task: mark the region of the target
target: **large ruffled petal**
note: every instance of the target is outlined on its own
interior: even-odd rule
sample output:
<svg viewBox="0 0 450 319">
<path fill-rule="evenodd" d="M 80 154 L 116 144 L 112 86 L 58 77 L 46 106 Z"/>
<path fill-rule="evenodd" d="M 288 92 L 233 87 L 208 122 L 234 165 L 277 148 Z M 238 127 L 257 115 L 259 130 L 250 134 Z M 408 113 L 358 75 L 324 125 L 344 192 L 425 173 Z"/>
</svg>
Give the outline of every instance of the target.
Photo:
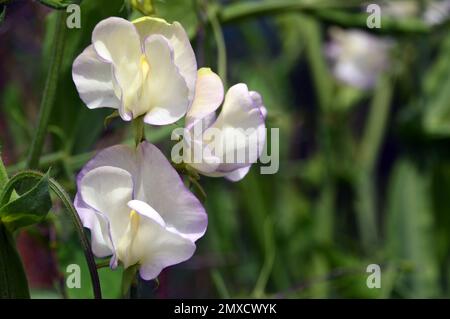
<svg viewBox="0 0 450 319">
<path fill-rule="evenodd" d="M 174 56 L 174 62 L 185 81 L 189 91 L 188 96 L 191 104 L 194 97 L 196 77 L 197 77 L 197 65 L 196 58 L 188 37 L 182 26 L 177 22 L 170 24 L 162 19 L 150 17 L 142 17 L 132 22 L 135 26 L 141 38 L 141 42 L 144 43 L 146 38 L 150 36 L 150 35 L 159 34 L 168 39 L 173 50 Z"/>
<path fill-rule="evenodd" d="M 144 85 L 144 91 L 141 99 L 142 109 L 146 111 L 144 121 L 149 124 L 158 125 L 164 125 L 174 123 L 185 115 L 189 105 L 188 88 L 184 79 L 180 74 L 178 69 L 174 62 L 172 49 L 169 42 L 162 35 L 152 35 L 146 39 L 144 44 L 146 57 L 149 67 L 149 74 Z"/>
<path fill-rule="evenodd" d="M 79 183 L 86 173 L 96 168 L 104 166 L 108 166 L 120 168 L 129 172 L 131 176 L 137 176 L 137 169 L 138 169 L 136 160 L 137 158 L 136 151 L 128 146 L 124 145 L 115 145 L 102 150 L 95 155 L 83 168 L 80 172 L 77 177 L 78 183 L 78 187 L 80 186 Z"/>
<path fill-rule="evenodd" d="M 173 227 L 184 237 L 194 241 L 201 237 L 205 233 L 207 225 L 207 215 L 202 205 L 199 201 L 186 187 L 176 171 L 157 147 L 147 142 L 142 142 L 139 147 L 140 155 L 140 171 L 138 175 L 140 188 L 137 194 L 136 199 L 146 202 L 161 215 L 168 227 Z"/>
<path fill-rule="evenodd" d="M 121 103 L 114 90 L 113 81 L 113 75 L 112 64 L 104 61 L 99 58 L 92 45 L 89 45 L 75 60 L 72 67 L 72 77 L 79 93 L 80 97 L 87 106 L 92 109 L 102 107 L 119 108 Z"/>
<path fill-rule="evenodd" d="M 194 243 L 190 239 L 186 238 L 168 225 L 161 222 L 161 217 L 148 205 L 142 202 L 137 201 L 133 201 L 128 204 L 141 216 L 138 219 L 139 224 L 137 225 L 138 229 L 133 237 L 133 230 L 129 231 L 131 244 L 129 248 L 127 259 L 129 265 L 136 263 L 140 263 L 140 275 L 144 280 L 148 280 L 156 278 L 162 270 L 167 267 L 184 261 L 190 258 L 195 251 L 196 247 Z"/>
<path fill-rule="evenodd" d="M 126 171 L 120 168 L 109 166 L 102 166 L 89 171 L 84 176 L 79 182 L 78 189 L 81 198 L 85 204 L 94 210 L 103 214 L 108 220 L 110 227 L 111 237 L 114 244 L 116 244 L 125 231 L 126 226 L 128 222 L 128 218 L 129 208 L 127 204 L 132 198 L 133 186 L 132 176 Z"/>
<path fill-rule="evenodd" d="M 99 57 L 107 62 L 111 63 L 113 67 L 113 77 L 116 95 L 120 97 L 121 101 L 121 106 L 119 109 L 121 116 L 124 120 L 129 120 L 133 118 L 133 109 L 140 98 L 143 80 L 143 76 L 140 62 L 142 54 L 140 39 L 135 27 L 132 23 L 124 19 L 116 17 L 111 17 L 99 22 L 94 29 L 92 35 L 92 43 L 95 50 Z"/>
<path fill-rule="evenodd" d="M 208 68 L 202 68 L 198 70 L 195 94 L 195 97 L 193 103 L 186 116 L 186 127 L 189 128 L 196 122 L 215 112 L 222 103 L 224 95 L 224 91 L 222 82 L 219 76 Z"/>
<path fill-rule="evenodd" d="M 84 203 L 79 194 L 77 194 L 74 201 L 74 205 L 77 211 L 81 221 L 83 225 L 91 231 L 91 242 L 92 250 L 95 256 L 101 258 L 112 255 L 114 252 L 113 244 L 110 235 L 109 228 L 109 224 L 106 218 Z"/>
<path fill-rule="evenodd" d="M 215 147 L 215 155 L 221 158 L 221 164 L 218 169 L 218 172 L 228 173 L 239 168 L 245 167 L 257 161 L 263 150 L 266 139 L 266 134 L 264 117 L 261 111 L 262 101 L 255 93 L 250 93 L 246 85 L 241 83 L 235 85 L 230 88 L 226 95 L 223 107 L 216 121 L 205 133 L 206 135 L 209 129 L 213 134 L 214 138 L 212 142 Z"/>
</svg>

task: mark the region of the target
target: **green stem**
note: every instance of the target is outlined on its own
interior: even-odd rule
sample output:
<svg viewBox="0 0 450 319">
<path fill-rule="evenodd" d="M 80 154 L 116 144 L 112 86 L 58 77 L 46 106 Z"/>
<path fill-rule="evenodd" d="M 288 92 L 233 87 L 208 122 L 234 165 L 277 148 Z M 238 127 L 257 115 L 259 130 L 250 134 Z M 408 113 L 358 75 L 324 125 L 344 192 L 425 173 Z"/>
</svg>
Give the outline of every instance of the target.
<svg viewBox="0 0 450 319">
<path fill-rule="evenodd" d="M 215 286 L 220 298 L 223 299 L 228 299 L 230 298 L 230 294 L 227 288 L 224 280 L 222 275 L 219 270 L 215 269 L 212 269 L 210 274 L 213 282 Z"/>
<path fill-rule="evenodd" d="M 324 178 L 319 198 L 315 205 L 316 212 L 314 222 L 314 238 L 318 247 L 333 244 L 334 231 L 333 227 L 335 218 L 336 188 L 335 178 L 333 174 L 332 149 L 332 144 L 331 121 L 329 121 L 331 110 L 331 102 L 333 87 L 332 77 L 329 75 L 329 71 L 325 61 L 323 53 L 321 28 L 318 22 L 312 18 L 304 15 L 300 15 L 303 24 L 302 37 L 306 44 L 306 54 L 310 66 L 315 88 L 315 95 L 319 108 L 319 116 L 318 120 L 319 130 L 319 143 L 325 159 Z M 313 257 L 311 261 L 314 274 L 320 276 L 328 273 L 330 267 L 328 259 L 319 250 Z M 313 296 L 318 297 L 326 297 L 329 291 L 329 283 L 325 283 L 314 290 Z"/>
<path fill-rule="evenodd" d="M 306 44 L 306 53 L 311 69 L 315 91 L 315 95 L 319 106 L 320 146 L 323 151 L 325 159 L 325 171 L 324 182 L 317 208 L 318 212 L 316 222 L 316 230 L 317 238 L 320 243 L 331 243 L 333 236 L 334 205 L 335 195 L 335 184 L 332 172 L 332 164 L 331 131 L 329 117 L 330 117 L 331 101 L 333 86 L 326 63 L 323 56 L 323 52 L 320 25 L 313 19 L 306 16 L 301 16 L 303 27 L 302 35 Z"/>
<path fill-rule="evenodd" d="M 221 21 L 227 23 L 246 18 L 258 16 L 267 15 L 297 11 L 303 11 L 307 9 L 341 8 L 344 7 L 353 7 L 361 4 L 361 0 L 345 0 L 345 2 L 333 0 L 281 0 L 277 1 L 265 0 L 267 1 L 239 2 L 225 6 L 221 11 L 220 16 Z"/>
<path fill-rule="evenodd" d="M 22 262 L 15 246 L 13 236 L 3 223 L 0 222 L 0 299 L 26 299 L 30 298 L 28 285 L 26 276 Z"/>
<path fill-rule="evenodd" d="M 41 102 L 37 129 L 32 142 L 28 156 L 27 163 L 27 168 L 37 168 L 39 165 L 39 159 L 42 152 L 48 124 L 51 113 L 54 103 L 61 65 L 63 56 L 66 28 L 65 22 L 66 18 L 66 12 L 63 10 L 56 12 L 57 17 L 57 21 L 52 52 L 49 69 Z"/>
<path fill-rule="evenodd" d="M 122 295 L 125 298 L 134 299 L 138 297 L 137 294 L 137 289 L 138 281 L 137 274 L 139 267 L 139 265 L 133 265 L 124 270 L 122 274 L 122 281 L 121 285 Z"/>
<path fill-rule="evenodd" d="M 313 16 L 325 22 L 344 27 L 349 27 L 362 28 L 368 31 L 374 32 L 391 33 L 426 33 L 433 30 L 420 19 L 416 18 L 407 18 L 399 19 L 386 16 L 382 16 L 382 28 L 378 29 L 367 29 L 367 13 L 356 13 L 341 11 L 338 9 L 353 8 L 361 8 L 361 0 L 347 0 L 343 1 L 331 0 L 288 0 L 272 1 L 268 0 L 266 1 L 260 1 L 238 2 L 225 6 L 220 12 L 219 18 L 222 23 L 233 23 L 240 20 L 261 16 L 287 13 L 296 11 Z M 382 2 L 380 1 L 374 1 L 372 3 Z"/>
<path fill-rule="evenodd" d="M 365 131 L 363 135 L 359 150 L 360 162 L 360 167 L 355 184 L 355 188 L 357 198 L 356 205 L 357 217 L 359 230 L 363 246 L 366 252 L 371 252 L 377 242 L 378 235 L 377 226 L 374 178 L 374 173 L 375 167 L 379 154 L 386 129 L 393 90 L 392 83 L 389 77 L 387 76 L 381 78 L 377 85 L 367 122 Z"/>
<path fill-rule="evenodd" d="M 89 241 L 83 229 L 83 225 L 69 196 L 61 186 L 53 179 L 49 179 L 49 184 L 50 188 L 61 200 L 69 213 L 76 230 L 82 246 L 88 266 L 91 278 L 93 289 L 95 299 L 101 299 L 101 288 L 96 265 L 94 256 L 91 250 Z M 27 178 L 42 178 L 45 174 L 35 171 L 28 170 L 20 172 L 11 178 L 10 182 L 6 185 L 14 186 L 18 179 Z M 9 191 L 8 189 L 4 189 L 4 193 Z"/>
<path fill-rule="evenodd" d="M 135 144 L 136 147 L 143 141 L 145 140 L 145 131 L 143 115 L 139 117 L 135 118 L 132 123 L 134 128 Z"/>
<path fill-rule="evenodd" d="M 218 10 L 215 6 L 213 10 L 212 8 L 209 13 L 209 19 L 216 43 L 217 47 L 218 60 L 217 61 L 218 73 L 222 81 L 225 88 L 227 87 L 227 57 L 226 46 L 221 25 L 217 15 L 218 15 Z"/>
<path fill-rule="evenodd" d="M 360 158 L 364 170 L 373 171 L 379 152 L 385 132 L 393 90 L 392 86 L 392 82 L 388 76 L 383 76 L 377 84 L 377 85 L 371 105 L 366 128 L 364 132 L 360 146 Z"/>
</svg>

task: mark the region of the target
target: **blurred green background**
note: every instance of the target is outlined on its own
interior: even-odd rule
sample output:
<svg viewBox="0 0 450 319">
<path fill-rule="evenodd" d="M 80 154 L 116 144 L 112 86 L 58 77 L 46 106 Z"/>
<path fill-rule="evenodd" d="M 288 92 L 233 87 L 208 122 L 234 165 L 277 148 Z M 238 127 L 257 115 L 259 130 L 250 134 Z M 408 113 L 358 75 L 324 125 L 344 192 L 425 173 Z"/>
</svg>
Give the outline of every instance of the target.
<svg viewBox="0 0 450 319">
<path fill-rule="evenodd" d="M 226 78 L 228 87 L 241 81 L 262 94 L 268 112 L 267 127 L 280 129 L 280 169 L 276 175 L 261 175 L 257 164 L 241 182 L 232 183 L 220 178 L 202 178 L 201 183 L 207 193 L 206 205 L 209 218 L 208 232 L 198 243 L 198 250 L 191 260 L 163 271 L 158 284 L 139 282 L 142 296 L 162 298 L 171 297 L 368 298 L 449 298 L 450 294 L 450 31 L 448 20 L 430 27 L 416 14 L 400 18 L 382 16 L 382 29 L 367 29 L 364 1 L 343 1 L 268 0 L 256 1 L 154 0 L 153 15 L 182 23 L 192 40 L 199 66 L 209 66 Z M 0 27 L 0 136 L 3 158 L 11 175 L 23 168 L 35 129 L 56 27 L 56 11 L 36 1 L 6 1 L 6 12 Z M 83 0 L 81 4 L 81 29 L 67 29 L 62 66 L 40 169 L 44 171 L 51 167 L 51 175 L 74 196 L 76 174 L 96 150 L 118 143 L 133 143 L 131 125 L 115 119 L 105 129 L 103 121 L 111 109 L 88 110 L 79 98 L 71 78 L 71 66 L 74 59 L 89 43 L 92 30 L 99 21 L 112 15 L 132 19 L 142 14 L 132 3 L 121 0 Z M 45 225 L 30 228 L 18 235 L 18 242 L 34 298 L 92 298 L 88 270 L 75 232 L 56 199 Z M 378 77 L 374 88 L 363 90 L 350 87 L 335 78 L 325 52 L 330 39 L 329 30 L 335 28 L 358 29 L 378 37 L 388 37 L 394 44 L 390 54 L 390 64 Z M 120 297 L 121 270 L 113 271 L 103 267 L 100 271 L 103 293 L 108 298 Z M 170 134 L 173 127 L 146 127 L 148 139 L 170 154 Z M 65 289 L 66 266 L 74 263 L 82 267 L 82 285 L 80 289 Z M 381 289 L 369 289 L 366 284 L 368 264 L 381 265 Z M 410 0 L 422 9 L 426 2 Z"/>
</svg>

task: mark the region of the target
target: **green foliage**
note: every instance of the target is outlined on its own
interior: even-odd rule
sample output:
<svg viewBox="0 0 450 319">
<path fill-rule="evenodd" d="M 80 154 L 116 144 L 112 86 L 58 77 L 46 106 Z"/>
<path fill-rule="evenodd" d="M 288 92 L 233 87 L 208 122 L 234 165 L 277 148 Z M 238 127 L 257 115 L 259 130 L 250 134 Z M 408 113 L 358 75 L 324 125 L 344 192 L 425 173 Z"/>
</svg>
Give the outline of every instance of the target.
<svg viewBox="0 0 450 319">
<path fill-rule="evenodd" d="M 396 282 L 395 290 L 403 297 L 412 298 L 427 298 L 439 296 L 437 279 L 438 271 L 434 229 L 434 218 L 431 210 L 430 185 L 429 176 L 419 172 L 417 168 L 410 161 L 400 159 L 393 171 L 388 191 L 388 201 L 386 226 L 387 252 L 390 261 L 402 270 L 402 278 Z"/>
<path fill-rule="evenodd" d="M 6 14 L 6 6 L 3 6 L 2 11 L 0 13 L 0 24 L 4 21 Z"/>
<path fill-rule="evenodd" d="M 7 184 L 0 198 L 0 222 L 13 231 L 19 228 L 35 224 L 43 220 L 46 216 L 52 205 L 49 193 L 48 174 L 36 182 L 35 179 L 24 179 L 11 181 Z M 16 191 L 17 198 L 11 198 L 13 191 Z"/>
<path fill-rule="evenodd" d="M 15 245 L 12 235 L 2 222 L 0 222 L 0 299 L 29 298 L 28 286 L 23 266 Z"/>
<path fill-rule="evenodd" d="M 199 22 L 197 13 L 196 9 L 197 9 L 196 1 L 192 0 L 153 0 L 155 15 L 163 18 L 170 22 L 177 21 L 181 23 L 190 37 L 192 37 L 195 35 Z"/>
<path fill-rule="evenodd" d="M 424 88 L 425 100 L 427 103 L 424 113 L 425 113 L 423 122 L 426 131 L 435 136 L 450 136 L 450 75 L 449 77 L 450 71 L 450 37 L 448 34 L 440 46 L 439 54 L 424 79 Z"/>
<path fill-rule="evenodd" d="M 40 0 L 38 1 L 44 5 L 45 5 L 55 9 L 64 9 L 68 6 L 72 4 L 76 4 L 78 5 L 83 1 L 81 0 Z"/>
</svg>

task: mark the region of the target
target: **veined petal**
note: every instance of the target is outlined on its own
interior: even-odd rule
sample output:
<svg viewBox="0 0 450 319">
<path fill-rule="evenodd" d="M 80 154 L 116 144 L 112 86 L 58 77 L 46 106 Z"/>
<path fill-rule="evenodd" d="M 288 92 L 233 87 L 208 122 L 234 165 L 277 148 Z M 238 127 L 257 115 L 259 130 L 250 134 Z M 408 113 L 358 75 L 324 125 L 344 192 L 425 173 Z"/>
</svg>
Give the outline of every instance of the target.
<svg viewBox="0 0 450 319">
<path fill-rule="evenodd" d="M 123 234 L 128 221 L 128 215 L 129 209 L 127 203 L 132 199 L 133 183 L 131 175 L 126 171 L 117 167 L 103 166 L 91 170 L 85 174 L 83 178 L 79 181 L 78 188 L 79 193 L 84 203 L 94 210 L 101 213 L 107 217 L 110 224 L 111 237 L 114 245 Z"/>
<path fill-rule="evenodd" d="M 135 26 L 140 36 L 142 44 L 150 35 L 159 34 L 165 37 L 169 42 L 173 50 L 174 58 L 174 62 L 185 81 L 188 88 L 188 95 L 189 101 L 191 104 L 194 97 L 196 77 L 197 77 L 197 64 L 194 52 L 187 35 L 180 23 L 176 22 L 172 24 L 167 23 L 165 20 L 151 17 L 142 17 L 132 22 Z"/>
<path fill-rule="evenodd" d="M 254 94 L 250 94 L 246 85 L 241 83 L 233 86 L 227 92 L 222 110 L 217 119 L 210 129 L 218 131 L 214 138 L 214 144 L 216 148 L 215 155 L 220 156 L 222 164 L 217 169 L 222 172 L 230 172 L 243 167 L 255 162 L 262 153 L 266 138 L 265 122 L 261 110 L 262 101 Z"/>
<path fill-rule="evenodd" d="M 216 111 L 223 101 L 224 91 L 222 82 L 219 76 L 208 68 L 202 68 L 198 70 L 194 101 L 186 116 L 186 127 L 190 127 L 195 122 L 204 118 L 210 114 Z"/>
<path fill-rule="evenodd" d="M 88 108 L 92 109 L 102 107 L 119 108 L 120 104 L 120 101 L 115 93 L 113 83 L 112 64 L 99 58 L 92 45 L 89 45 L 75 60 L 72 67 L 72 77 L 81 98 Z"/>
<path fill-rule="evenodd" d="M 168 41 L 162 35 L 152 35 L 146 39 L 144 44 L 146 57 L 149 67 L 149 74 L 145 83 L 142 102 L 146 104 L 148 110 L 144 118 L 145 123 L 156 125 L 163 125 L 175 122 L 185 115 L 189 105 L 188 92 L 188 88 L 184 79 L 179 72 L 177 67 L 174 63 L 172 49 Z"/>
<path fill-rule="evenodd" d="M 138 175 L 140 187 L 135 198 L 149 204 L 164 220 L 168 228 L 174 228 L 184 237 L 194 241 L 201 237 L 205 233 L 207 225 L 207 216 L 203 207 L 199 201 L 186 187 L 178 174 L 158 148 L 148 142 L 144 142 L 139 145 L 140 158 L 139 160 L 140 170 Z"/>
</svg>

